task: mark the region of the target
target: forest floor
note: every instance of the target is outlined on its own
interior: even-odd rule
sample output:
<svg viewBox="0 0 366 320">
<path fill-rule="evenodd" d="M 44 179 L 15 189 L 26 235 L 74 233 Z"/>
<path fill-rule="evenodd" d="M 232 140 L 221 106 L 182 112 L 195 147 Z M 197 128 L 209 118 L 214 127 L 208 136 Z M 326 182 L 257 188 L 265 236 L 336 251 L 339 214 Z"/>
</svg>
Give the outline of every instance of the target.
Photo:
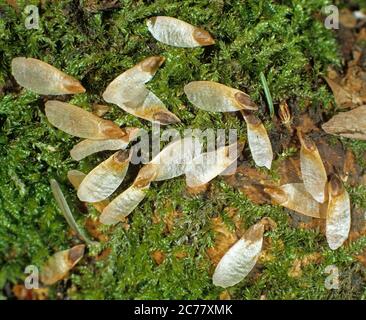
<svg viewBox="0 0 366 320">
<path fill-rule="evenodd" d="M 340 30 L 327 30 L 324 26 L 325 15 L 321 10 L 331 2 L 324 0 L 170 1 L 89 0 L 35 1 L 12 0 L 0 6 L 0 298 L 37 299 L 366 299 L 366 175 L 366 142 L 332 136 L 321 131 L 321 125 L 337 113 L 349 107 L 340 105 L 339 91 L 334 94 L 323 77 L 331 78 L 346 87 L 351 96 L 360 96 L 366 82 L 366 19 L 353 19 L 352 11 L 361 10 L 360 4 L 340 1 L 336 3 L 342 11 Z M 184 177 L 153 183 L 146 198 L 124 224 L 109 227 L 98 224 L 99 212 L 80 203 L 66 173 L 73 168 L 87 172 L 112 153 L 106 152 L 93 155 L 79 162 L 73 161 L 68 152 L 79 140 L 51 126 L 44 113 L 44 103 L 53 97 L 40 96 L 19 86 L 11 75 L 10 62 L 15 57 L 24 56 L 40 59 L 79 79 L 86 89 L 86 93 L 57 98 L 90 110 L 93 103 L 104 104 L 101 93 L 118 74 L 150 55 L 163 55 L 167 60 L 148 85 L 183 122 L 173 126 L 181 132 L 187 128 L 205 129 L 209 128 L 236 129 L 241 139 L 246 139 L 246 126 L 240 114 L 209 113 L 195 108 L 188 102 L 183 91 L 184 84 L 196 80 L 216 81 L 247 92 L 259 106 L 259 116 L 264 123 L 272 142 L 275 159 L 271 170 L 256 168 L 246 145 L 237 173 L 229 177 L 218 177 L 201 190 L 187 190 Z M 269 180 L 282 184 L 299 180 L 299 142 L 295 133 L 298 127 L 311 136 L 317 144 L 328 171 L 334 171 L 340 174 L 351 197 L 353 222 L 349 239 L 342 248 L 332 252 L 326 243 L 323 221 L 305 217 L 270 203 L 257 188 L 258 181 Z M 49 181 L 52 177 L 59 182 L 79 225 L 101 245 L 87 249 L 84 257 L 67 278 L 54 285 L 36 290 L 25 290 L 23 283 L 26 276 L 24 270 L 29 265 L 42 266 L 51 255 L 82 242 L 68 226 L 53 197 Z M 239 284 L 226 290 L 212 285 L 212 273 L 219 258 L 246 229 L 264 217 L 269 217 L 262 255 L 253 271 Z M 156 41 L 147 30 L 145 19 L 158 15 L 173 16 L 206 29 L 215 37 L 216 44 L 210 47 L 187 49 L 170 47 Z M 132 126 L 151 130 L 151 124 L 113 107 L 104 117 L 124 126 Z M 39 29 L 26 29 L 24 22 L 27 16 L 23 9 L 31 2 L 39 7 L 40 20 Z M 327 267 L 334 265 L 339 269 L 340 288 L 336 290 L 326 289 Z M 260 78 L 261 71 L 265 75 L 274 103 L 275 115 L 271 118 Z M 293 117 L 288 125 L 284 125 L 279 114 L 279 105 L 286 102 Z M 116 194 L 129 186 L 140 166 L 134 166 Z"/>
</svg>

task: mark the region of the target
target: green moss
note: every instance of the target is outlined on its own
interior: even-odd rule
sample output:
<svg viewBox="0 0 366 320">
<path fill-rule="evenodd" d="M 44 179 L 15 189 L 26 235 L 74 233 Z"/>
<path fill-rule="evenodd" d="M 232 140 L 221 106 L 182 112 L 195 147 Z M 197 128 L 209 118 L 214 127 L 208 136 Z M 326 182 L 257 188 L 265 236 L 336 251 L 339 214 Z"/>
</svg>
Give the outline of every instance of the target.
<svg viewBox="0 0 366 320">
<path fill-rule="evenodd" d="M 272 1 L 268 0 L 228 1 L 168 1 L 120 1 L 120 9 L 92 13 L 81 6 L 78 1 L 64 0 L 40 5 L 40 30 L 27 30 L 24 26 L 25 14 L 21 12 L 28 1 L 19 1 L 20 13 L 7 5 L 1 5 L 0 34 L 0 87 L 3 87 L 0 104 L 0 289 L 7 283 L 16 283 L 24 279 L 23 269 L 30 264 L 41 265 L 51 254 L 79 242 L 71 234 L 53 199 L 48 180 L 54 178 L 61 183 L 77 220 L 82 225 L 88 216 L 97 217 L 97 212 L 82 213 L 74 191 L 66 179 L 67 170 L 77 168 L 86 172 L 108 155 L 101 153 L 77 163 L 71 160 L 68 152 L 78 140 L 52 127 L 45 119 L 43 98 L 23 89 L 19 92 L 11 85 L 10 62 L 15 56 L 27 56 L 41 59 L 80 79 L 88 92 L 71 97 L 70 101 L 89 110 L 92 102 L 103 103 L 101 95 L 107 84 L 124 70 L 149 55 L 163 55 L 167 60 L 149 86 L 183 122 L 175 128 L 238 128 L 240 137 L 245 137 L 245 125 L 236 115 L 216 114 L 199 111 L 189 104 L 183 92 L 184 84 L 198 79 L 218 81 L 247 91 L 260 106 L 261 117 L 267 124 L 270 120 L 259 75 L 265 73 L 275 105 L 282 99 L 297 99 L 301 109 L 309 99 L 314 106 L 327 107 L 333 98 L 327 87 L 316 85 L 329 64 L 339 64 L 336 45 L 332 33 L 324 28 L 321 21 L 316 18 L 321 10 L 329 1 L 317 0 Z M 208 195 L 192 196 L 185 193 L 184 178 L 154 184 L 145 200 L 129 219 L 130 228 L 127 232 L 120 226 L 103 229 L 111 239 L 103 246 L 112 250 L 106 260 L 96 261 L 97 249 L 89 250 L 87 256 L 74 270 L 67 285 L 70 298 L 122 299 L 217 298 L 222 289 L 213 287 L 211 280 L 212 267 L 205 250 L 214 243 L 209 219 L 217 214 L 225 217 L 224 208 L 231 206 L 238 208 L 245 226 L 249 226 L 268 215 L 278 224 L 278 228 L 267 235 L 273 242 L 273 260 L 264 264 L 259 279 L 249 278 L 229 290 L 232 297 L 240 299 L 258 299 L 262 294 L 271 299 L 340 298 L 324 288 L 324 269 L 331 262 L 349 271 L 353 255 L 366 247 L 364 239 L 335 253 L 328 250 L 323 236 L 317 232 L 295 229 L 289 225 L 287 212 L 277 207 L 253 205 L 245 196 L 229 187 L 220 178 L 216 179 Z M 214 35 L 217 44 L 213 47 L 189 49 L 174 48 L 157 42 L 150 35 L 145 25 L 145 19 L 154 15 L 170 15 L 203 27 Z M 327 257 L 322 264 L 306 269 L 301 279 L 291 279 L 287 274 L 294 260 L 312 252 L 323 252 Z M 122 126 L 134 126 L 149 129 L 150 125 L 114 107 L 107 117 Z M 153 214 L 163 218 L 172 210 L 182 211 L 172 233 L 164 233 L 164 222 L 152 223 Z M 154 250 L 164 251 L 167 259 L 157 267 L 150 255 Z M 56 291 L 64 291 L 65 282 L 52 286 L 51 297 L 56 298 Z M 351 194 L 365 208 L 363 192 L 358 190 Z M 175 257 L 176 252 L 185 252 L 187 257 L 180 259 Z M 289 156 L 293 150 L 283 150 L 281 157 Z M 131 173 L 122 189 L 134 178 Z M 363 294 L 358 291 L 352 297 L 360 298 Z"/>
</svg>

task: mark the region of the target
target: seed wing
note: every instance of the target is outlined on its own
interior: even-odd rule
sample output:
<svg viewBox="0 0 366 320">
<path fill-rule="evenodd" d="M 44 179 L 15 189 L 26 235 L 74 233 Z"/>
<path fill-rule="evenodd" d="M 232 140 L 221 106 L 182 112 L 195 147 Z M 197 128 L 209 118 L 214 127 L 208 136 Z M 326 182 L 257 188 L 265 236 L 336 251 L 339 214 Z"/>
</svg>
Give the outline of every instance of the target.
<svg viewBox="0 0 366 320">
<path fill-rule="evenodd" d="M 164 16 L 156 16 L 158 17 L 153 17 L 147 20 L 147 25 L 148 29 L 154 38 L 162 43 L 177 47 L 192 48 L 202 46 L 206 46 L 214 44 L 216 42 L 214 40 L 208 32 L 200 28 L 198 28 L 178 19 L 170 17 Z"/>
<path fill-rule="evenodd" d="M 229 152 L 235 145 L 235 150 L 237 151 L 237 144 L 232 144 L 234 145 L 222 147 L 214 151 L 202 154 L 195 158 L 187 165 L 186 172 L 186 182 L 189 187 L 194 188 L 203 185 L 207 183 L 222 173 L 228 168 L 236 161 L 239 156 L 239 152 Z"/>
<path fill-rule="evenodd" d="M 184 91 L 189 101 L 195 106 L 200 109 L 211 112 L 235 112 L 244 109 L 257 110 L 257 108 L 248 95 L 240 91 L 215 82 L 207 81 L 195 81 L 189 83 L 184 87 Z"/>
<path fill-rule="evenodd" d="M 265 167 L 271 170 L 272 159 L 273 161 L 273 155 L 272 146 L 266 130 L 262 122 L 258 118 L 258 123 L 253 124 L 247 121 L 247 132 L 249 148 L 250 148 L 253 159 L 256 165 L 260 167 Z M 243 117 L 246 119 L 248 117 Z"/>
<path fill-rule="evenodd" d="M 17 83 L 26 88 L 29 89 L 38 94 L 49 95 L 76 94 L 85 92 L 85 90 L 79 81 L 48 64 L 37 59 L 21 57 L 17 57 L 12 60 L 12 74 L 17 82 Z"/>
<path fill-rule="evenodd" d="M 244 236 L 230 248 L 220 261 L 215 270 L 213 277 L 213 284 L 225 288 L 233 286 L 243 280 L 254 267 L 260 255 L 262 249 L 264 228 L 262 223 L 258 223 L 249 229 L 248 229 Z"/>
<path fill-rule="evenodd" d="M 69 170 L 67 174 L 68 179 L 75 189 L 78 190 L 79 187 L 81 183 L 84 179 L 86 175 L 82 172 L 77 170 Z M 92 203 L 93 207 L 99 212 L 101 213 L 104 209 L 109 203 L 109 201 L 110 200 L 106 199 L 99 202 Z"/>
<path fill-rule="evenodd" d="M 111 121 L 102 119 L 83 109 L 67 103 L 53 100 L 46 103 L 45 113 L 50 123 L 59 129 L 71 135 L 83 138 L 96 140 L 111 139 L 115 139 L 124 137 L 127 134 Z"/>
<path fill-rule="evenodd" d="M 118 187 L 122 182 L 127 172 L 130 160 L 127 151 L 118 151 L 91 171 L 82 181 L 78 189 L 77 195 L 81 201 L 94 203 L 95 202 L 99 202 L 110 196 Z"/>
<path fill-rule="evenodd" d="M 198 139 L 189 137 L 172 142 L 168 145 L 156 156 L 152 159 L 150 163 L 156 165 L 158 169 L 158 173 L 154 180 L 157 181 L 161 181 L 171 179 L 177 177 L 181 175 L 185 172 L 187 164 L 189 163 L 197 156 L 201 153 L 201 145 Z"/>
<path fill-rule="evenodd" d="M 84 254 L 85 245 L 77 245 L 70 249 L 58 252 L 53 255 L 46 263 L 41 270 L 40 277 L 41 281 L 46 285 L 51 285 L 62 279 L 66 277 L 69 271 L 80 261 Z"/>
<path fill-rule="evenodd" d="M 269 187 L 264 189 L 265 192 L 270 195 L 273 201 L 277 204 L 294 211 L 307 216 L 317 218 L 323 218 L 323 210 L 319 203 L 307 192 L 303 183 L 289 183 L 291 184 L 286 184 L 279 187 Z"/>
<path fill-rule="evenodd" d="M 137 106 L 135 102 L 131 103 L 120 104 L 119 106 L 125 111 L 137 117 L 147 120 L 151 122 L 155 122 L 165 125 L 179 123 L 180 119 L 175 115 L 168 110 L 165 105 L 155 94 L 150 91 L 146 90 L 146 94 L 142 102 L 141 99 Z"/>
<path fill-rule="evenodd" d="M 305 188 L 313 197 L 317 202 L 322 203 L 325 201 L 325 190 L 328 178 L 324 165 L 318 150 L 315 144 L 311 142 L 312 148 L 307 147 L 303 141 L 300 152 L 300 159 L 301 173 Z"/>
<path fill-rule="evenodd" d="M 88 156 L 92 154 L 107 150 L 125 150 L 127 147 L 129 142 L 134 139 L 136 134 L 140 130 L 136 128 L 126 128 L 127 135 L 122 138 L 118 139 L 94 140 L 86 139 L 80 142 L 73 147 L 70 151 L 71 156 L 74 160 L 79 161 Z"/>
<path fill-rule="evenodd" d="M 342 183 L 338 177 L 332 177 L 329 183 L 329 199 L 327 211 L 326 226 L 326 235 L 329 246 L 332 250 L 335 250 L 342 246 L 342 245 L 347 239 L 349 234 L 351 223 L 351 214 L 350 199 L 348 193 L 343 186 Z"/>
<path fill-rule="evenodd" d="M 124 218 L 128 216 L 140 203 L 144 199 L 146 195 L 146 190 L 150 187 L 141 188 L 135 187 L 137 186 L 132 185 L 118 196 L 104 209 L 102 214 L 100 217 L 100 222 L 104 224 L 109 225 L 116 224 Z"/>
</svg>

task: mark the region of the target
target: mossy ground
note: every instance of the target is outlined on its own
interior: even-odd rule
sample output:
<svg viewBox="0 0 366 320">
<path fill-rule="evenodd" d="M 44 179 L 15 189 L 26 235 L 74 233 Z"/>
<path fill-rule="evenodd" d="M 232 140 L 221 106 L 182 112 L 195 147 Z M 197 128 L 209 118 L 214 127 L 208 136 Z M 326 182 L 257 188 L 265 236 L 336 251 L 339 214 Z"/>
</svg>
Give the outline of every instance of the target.
<svg viewBox="0 0 366 320">
<path fill-rule="evenodd" d="M 60 182 L 79 224 L 83 225 L 88 216 L 95 218 L 99 215 L 89 207 L 89 213 L 82 213 L 74 191 L 66 179 L 67 170 L 77 169 L 87 172 L 108 154 L 99 154 L 77 163 L 70 158 L 69 151 L 78 140 L 52 127 L 44 116 L 44 98 L 14 85 L 10 73 L 10 59 L 20 56 L 39 58 L 78 78 L 87 89 L 87 93 L 70 97 L 70 102 L 89 110 L 92 103 L 104 103 L 101 95 L 107 84 L 124 70 L 149 55 L 163 55 L 167 60 L 149 86 L 183 122 L 175 128 L 235 128 L 245 139 L 245 125 L 237 115 L 215 114 L 197 110 L 189 104 L 183 92 L 184 84 L 198 79 L 217 81 L 247 91 L 260 106 L 260 114 L 271 134 L 272 127 L 259 77 L 260 71 L 265 73 L 275 104 L 284 99 L 295 100 L 299 108 L 329 108 L 333 98 L 327 86 L 320 79 L 329 64 L 340 65 L 335 36 L 322 25 L 321 10 L 330 1 L 320 0 L 174 1 L 120 1 L 119 9 L 89 11 L 92 1 L 57 1 L 17 1 L 19 11 L 4 3 L 0 6 L 0 32 L 0 126 L 0 284 L 4 297 L 9 294 L 8 288 L 24 279 L 24 268 L 30 264 L 41 266 L 50 255 L 78 243 L 56 205 L 49 186 L 49 179 L 54 178 Z M 213 234 L 210 228 L 210 219 L 217 215 L 225 216 L 225 207 L 236 207 L 244 224 L 249 226 L 265 216 L 273 219 L 279 227 L 265 235 L 271 239 L 273 258 L 263 264 L 258 277 L 247 279 L 229 290 L 231 297 L 237 299 L 259 299 L 263 294 L 268 299 L 366 299 L 364 284 L 365 271 L 353 256 L 366 248 L 366 239 L 361 239 L 335 252 L 328 249 L 324 236 L 314 230 L 300 230 L 289 225 L 288 212 L 278 207 L 253 205 L 244 195 L 230 187 L 220 178 L 215 179 L 208 194 L 193 196 L 186 193 L 184 178 L 154 184 L 144 202 L 129 218 L 130 228 L 127 232 L 122 227 L 102 228 L 110 238 L 103 246 L 112 250 L 105 260 L 95 261 L 100 249 L 92 248 L 66 281 L 61 282 L 51 288 L 49 298 L 57 298 L 57 293 L 71 298 L 96 299 L 216 299 L 223 290 L 213 286 L 211 279 L 212 267 L 205 250 L 213 244 Z M 170 15 L 206 28 L 216 38 L 216 45 L 208 48 L 185 49 L 170 47 L 153 40 L 145 25 L 145 19 L 155 15 Z M 324 258 L 322 263 L 305 267 L 300 278 L 290 278 L 288 273 L 294 261 L 314 252 L 321 252 Z M 114 108 L 107 116 L 122 126 L 134 126 L 150 129 L 150 124 Z M 40 5 L 40 30 L 27 30 L 24 25 L 24 6 L 31 3 Z M 325 267 L 332 264 L 338 266 L 341 273 L 341 290 L 329 291 L 325 288 Z M 352 200 L 361 208 L 366 209 L 365 187 L 351 190 Z M 182 212 L 175 222 L 174 231 L 165 233 L 164 217 L 174 210 Z M 164 252 L 166 259 L 158 266 L 150 256 L 156 250 Z M 365 151 L 365 143 L 349 143 L 357 152 Z M 185 258 L 176 258 L 176 252 L 186 252 Z M 133 180 L 132 171 L 122 189 Z"/>
</svg>

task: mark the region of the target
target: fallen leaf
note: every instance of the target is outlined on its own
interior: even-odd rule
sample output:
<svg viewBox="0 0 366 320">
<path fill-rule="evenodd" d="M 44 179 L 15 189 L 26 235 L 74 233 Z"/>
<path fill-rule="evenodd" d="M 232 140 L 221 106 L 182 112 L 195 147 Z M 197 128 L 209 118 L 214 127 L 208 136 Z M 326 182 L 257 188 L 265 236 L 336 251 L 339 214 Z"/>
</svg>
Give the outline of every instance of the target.
<svg viewBox="0 0 366 320">
<path fill-rule="evenodd" d="M 229 290 L 224 290 L 226 291 L 221 292 L 219 296 L 219 300 L 231 300 L 231 297 L 229 292 L 227 291 Z"/>
<path fill-rule="evenodd" d="M 365 249 L 362 253 L 356 256 L 356 258 L 366 269 L 366 251 Z"/>
<path fill-rule="evenodd" d="M 196 195 L 204 193 L 208 190 L 209 186 L 209 183 L 207 183 L 200 186 L 194 187 L 192 187 L 186 186 L 186 190 L 189 195 Z"/>
<path fill-rule="evenodd" d="M 254 168 L 249 167 L 248 165 L 242 164 L 237 169 L 236 173 L 233 175 L 225 177 L 226 182 L 233 187 L 237 188 L 247 196 L 253 203 L 260 204 L 267 204 L 271 203 L 271 199 L 267 193 L 265 193 L 264 188 L 270 186 L 275 186 L 275 184 L 268 175 Z"/>
<path fill-rule="evenodd" d="M 176 222 L 176 219 L 182 216 L 182 213 L 178 211 L 173 210 L 171 211 L 163 217 L 163 220 L 165 224 L 165 232 L 168 233 L 172 233 L 174 230 Z"/>
<path fill-rule="evenodd" d="M 352 186 L 356 186 L 360 184 L 362 180 L 361 172 L 361 168 L 360 167 L 357 163 L 354 153 L 350 150 L 347 150 L 345 156 L 342 177 L 341 177 L 343 181 Z"/>
<path fill-rule="evenodd" d="M 299 259 L 295 259 L 291 268 L 288 273 L 288 276 L 292 278 L 299 278 L 303 275 L 303 271 L 302 269 L 311 264 L 320 264 L 323 258 L 321 254 L 322 253 L 313 253 L 311 254 L 305 255 L 303 258 Z"/>
<path fill-rule="evenodd" d="M 228 226 L 225 223 L 220 216 L 211 219 L 211 228 L 214 232 L 215 238 L 214 246 L 207 249 L 207 253 L 213 265 L 217 265 L 220 260 L 223 256 L 229 249 L 238 239 L 238 237 L 235 230 L 230 230 Z"/>
<path fill-rule="evenodd" d="M 299 157 L 295 156 L 297 157 L 292 157 L 286 158 L 281 161 L 279 165 L 278 172 L 280 176 L 280 184 L 282 185 L 292 183 L 301 183 L 302 181 L 301 174 L 300 161 Z"/>
<path fill-rule="evenodd" d="M 343 26 L 352 29 L 356 27 L 357 21 L 356 17 L 354 16 L 352 11 L 346 8 L 344 8 L 340 10 L 339 15 L 339 21 Z"/>
<path fill-rule="evenodd" d="M 12 291 L 15 296 L 18 300 L 47 300 L 48 298 L 48 288 L 28 289 L 27 290 L 23 284 L 16 284 L 12 289 Z"/>
<path fill-rule="evenodd" d="M 153 252 L 152 251 L 151 256 L 152 258 L 157 265 L 158 265 L 162 264 L 165 259 L 165 254 L 161 251 L 157 250 Z"/>
<path fill-rule="evenodd" d="M 338 135 L 348 138 L 363 140 L 366 140 L 366 105 L 354 109 L 350 111 L 346 112 L 342 112 L 336 115 L 330 120 L 326 123 L 322 125 L 323 130 L 329 134 Z"/>
<path fill-rule="evenodd" d="M 98 220 L 91 218 L 87 218 L 84 225 L 89 234 L 93 236 L 92 237 L 97 239 L 102 242 L 104 242 L 108 241 L 108 236 L 103 234 L 99 229 L 99 228 L 101 225 L 101 224 Z"/>
</svg>

